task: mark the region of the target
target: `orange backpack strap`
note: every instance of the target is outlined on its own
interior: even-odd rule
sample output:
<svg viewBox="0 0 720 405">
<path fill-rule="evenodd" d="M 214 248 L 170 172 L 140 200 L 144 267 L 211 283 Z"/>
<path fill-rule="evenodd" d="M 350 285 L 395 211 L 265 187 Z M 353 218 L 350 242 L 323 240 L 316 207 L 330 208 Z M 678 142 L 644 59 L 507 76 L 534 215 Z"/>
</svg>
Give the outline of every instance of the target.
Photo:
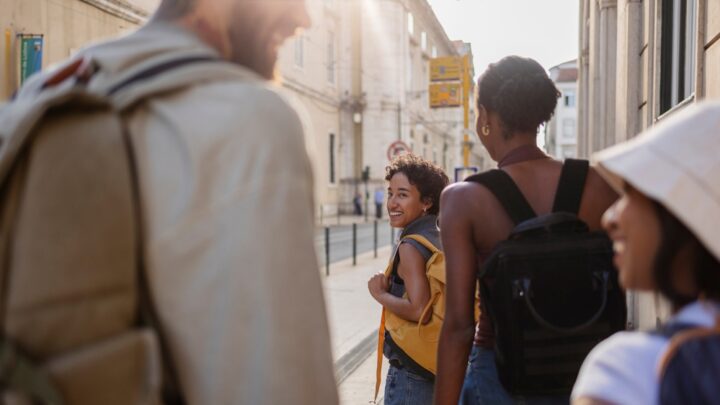
<svg viewBox="0 0 720 405">
<path fill-rule="evenodd" d="M 668 347 L 658 364 L 658 376 L 662 378 L 670 362 L 678 352 L 682 345 L 694 339 L 702 338 L 717 334 L 720 334 L 720 316 L 718 316 L 714 327 L 700 327 L 689 329 L 672 336 Z"/>
<path fill-rule="evenodd" d="M 380 389 L 382 374 L 383 352 L 384 341 L 385 331 L 385 309 L 383 308 L 381 317 L 380 326 L 378 330 L 378 340 L 377 357 L 376 378 L 375 391 L 373 403 L 377 402 L 377 397 Z"/>
<path fill-rule="evenodd" d="M 417 234 L 413 234 L 403 237 L 403 239 L 410 239 L 414 240 L 422 245 L 434 254 L 440 251 L 439 250 L 439 249 L 425 237 Z"/>
</svg>

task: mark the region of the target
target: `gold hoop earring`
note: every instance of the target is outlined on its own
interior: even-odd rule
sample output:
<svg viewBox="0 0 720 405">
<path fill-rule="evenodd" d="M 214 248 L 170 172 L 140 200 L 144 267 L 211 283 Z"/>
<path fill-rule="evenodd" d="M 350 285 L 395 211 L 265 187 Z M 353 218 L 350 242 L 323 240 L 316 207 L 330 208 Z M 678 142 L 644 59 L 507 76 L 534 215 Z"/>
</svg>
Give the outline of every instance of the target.
<svg viewBox="0 0 720 405">
<path fill-rule="evenodd" d="M 481 129 L 482 135 L 487 137 L 490 134 L 490 130 L 489 125 L 485 124 Z"/>
</svg>

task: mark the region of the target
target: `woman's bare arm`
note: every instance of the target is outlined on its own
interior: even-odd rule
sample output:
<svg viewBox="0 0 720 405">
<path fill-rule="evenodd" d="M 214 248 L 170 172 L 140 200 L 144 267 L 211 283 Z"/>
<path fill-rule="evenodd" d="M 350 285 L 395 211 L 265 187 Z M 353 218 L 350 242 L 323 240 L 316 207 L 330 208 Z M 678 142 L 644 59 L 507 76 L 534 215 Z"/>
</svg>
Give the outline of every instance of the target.
<svg viewBox="0 0 720 405">
<path fill-rule="evenodd" d="M 475 328 L 474 310 L 477 264 L 471 220 L 467 212 L 467 198 L 465 189 L 469 185 L 461 183 L 448 188 L 442 193 L 440 219 L 442 240 L 446 258 L 446 313 L 440 338 L 438 356 L 438 368 L 435 391 L 435 405 L 457 404 L 464 379 L 468 359 L 472 344 Z"/>
<path fill-rule="evenodd" d="M 425 260 L 418 250 L 410 244 L 402 243 L 398 249 L 400 260 L 398 267 L 398 275 L 403 279 L 407 294 L 407 298 L 395 297 L 388 292 L 386 287 L 382 287 L 380 280 L 374 281 L 378 277 L 385 278 L 384 274 L 378 274 L 369 281 L 369 289 L 374 298 L 388 310 L 408 321 L 417 322 L 430 299 L 430 290 L 426 274 L 426 265 Z M 423 322 L 428 322 L 430 314 L 428 312 Z M 377 287 L 372 283 L 378 283 Z"/>
</svg>

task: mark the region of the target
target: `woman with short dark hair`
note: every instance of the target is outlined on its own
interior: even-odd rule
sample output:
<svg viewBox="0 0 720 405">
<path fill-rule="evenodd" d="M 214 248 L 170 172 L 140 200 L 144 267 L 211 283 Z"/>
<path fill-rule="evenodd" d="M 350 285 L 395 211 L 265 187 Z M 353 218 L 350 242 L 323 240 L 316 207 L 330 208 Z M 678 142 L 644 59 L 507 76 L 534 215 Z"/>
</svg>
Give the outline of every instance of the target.
<svg viewBox="0 0 720 405">
<path fill-rule="evenodd" d="M 475 296 L 478 271 L 497 245 L 508 238 L 515 226 L 502 204 L 486 186 L 472 182 L 459 182 L 448 187 L 442 194 L 440 219 L 442 240 L 447 260 L 447 297 L 446 312 L 438 352 L 438 369 L 435 398 L 437 404 L 494 404 L 511 403 L 515 400 L 501 384 L 495 362 L 495 330 L 487 311 L 482 310 L 477 325 L 474 318 Z M 535 144 L 539 127 L 552 117 L 560 94 L 542 66 L 532 59 L 516 56 L 509 56 L 490 65 L 477 82 L 477 117 L 476 128 L 480 140 L 500 169 L 511 178 L 533 211 L 539 215 L 552 212 L 563 164 L 547 155 Z M 591 230 L 599 230 L 601 215 L 618 197 L 591 167 L 582 188 L 582 195 L 577 216 Z M 533 398 L 522 398 L 531 403 Z M 567 403 L 569 391 L 563 400 Z"/>
<path fill-rule="evenodd" d="M 410 154 L 398 157 L 386 168 L 387 192 L 387 207 L 391 227 L 403 229 L 396 251 L 386 273 L 377 273 L 368 282 L 368 288 L 374 299 L 395 319 L 414 323 L 418 325 L 428 323 L 433 311 L 425 311 L 431 299 L 431 289 L 426 273 L 426 264 L 433 254 L 425 245 L 407 236 L 421 236 L 438 250 L 442 249 L 436 224 L 441 192 L 449 181 L 442 169 L 417 156 Z M 388 330 L 384 335 L 383 354 L 389 359 L 390 365 L 386 381 L 384 403 L 388 405 L 417 404 L 430 404 L 432 400 L 434 379 L 434 371 L 424 367 L 419 358 L 415 358 L 399 347 Z M 434 349 L 429 355 L 434 359 Z"/>
</svg>

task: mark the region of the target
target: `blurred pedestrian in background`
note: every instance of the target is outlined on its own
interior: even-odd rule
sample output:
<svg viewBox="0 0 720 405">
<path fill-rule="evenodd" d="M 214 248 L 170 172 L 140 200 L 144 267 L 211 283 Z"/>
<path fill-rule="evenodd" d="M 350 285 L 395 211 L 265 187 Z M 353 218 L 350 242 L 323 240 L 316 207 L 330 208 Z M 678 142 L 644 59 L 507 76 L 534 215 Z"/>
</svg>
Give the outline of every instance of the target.
<svg viewBox="0 0 720 405">
<path fill-rule="evenodd" d="M 381 187 L 378 187 L 375 191 L 374 195 L 374 199 L 376 208 L 376 218 L 381 220 L 382 216 L 382 211 L 384 200 L 384 193 Z"/>
<path fill-rule="evenodd" d="M 360 192 L 356 193 L 353 199 L 353 203 L 354 215 L 359 216 L 363 215 L 362 208 L 362 198 Z"/>
</svg>

